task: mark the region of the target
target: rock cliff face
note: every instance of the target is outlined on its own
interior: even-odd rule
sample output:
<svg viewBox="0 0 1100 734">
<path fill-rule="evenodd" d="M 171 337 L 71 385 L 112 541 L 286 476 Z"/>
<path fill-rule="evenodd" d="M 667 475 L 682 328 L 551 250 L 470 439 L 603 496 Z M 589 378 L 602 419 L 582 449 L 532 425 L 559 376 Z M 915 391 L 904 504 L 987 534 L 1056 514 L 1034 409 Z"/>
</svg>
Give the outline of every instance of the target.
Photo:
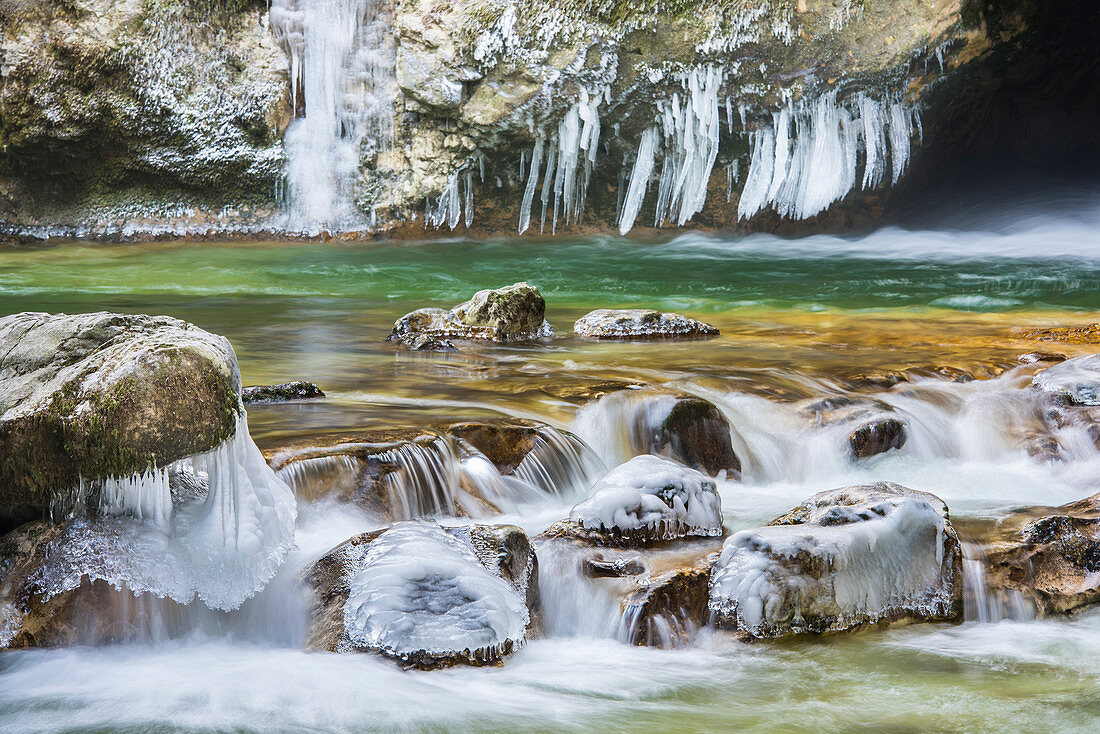
<svg viewBox="0 0 1100 734">
<path fill-rule="evenodd" d="M 630 229 L 657 226 L 774 228 L 779 220 L 815 218 L 852 191 L 878 192 L 900 178 L 920 137 L 920 103 L 944 76 L 964 78 L 969 67 L 1024 34 L 1039 12 L 1036 3 L 1023 0 L 992 10 L 973 0 L 905 4 L 875 0 L 577 0 L 461 0 L 446 3 L 427 0 L 276 0 L 269 11 L 246 0 L 0 0 L 0 234 L 67 232 L 134 235 L 166 227 L 193 234 L 229 230 L 387 232 L 402 237 L 437 230 L 556 232 L 566 228 Z M 327 45 L 312 36 L 332 33 Z"/>
</svg>

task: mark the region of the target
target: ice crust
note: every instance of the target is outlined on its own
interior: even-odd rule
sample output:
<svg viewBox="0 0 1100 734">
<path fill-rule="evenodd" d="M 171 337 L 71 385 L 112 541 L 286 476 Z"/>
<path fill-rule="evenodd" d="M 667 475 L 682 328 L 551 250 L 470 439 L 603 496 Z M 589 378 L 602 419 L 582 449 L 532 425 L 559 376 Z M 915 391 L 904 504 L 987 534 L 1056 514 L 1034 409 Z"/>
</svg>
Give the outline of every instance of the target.
<svg viewBox="0 0 1100 734">
<path fill-rule="evenodd" d="M 1092 406 L 1100 405 L 1100 354 L 1093 354 L 1067 360 L 1039 372 L 1033 379 L 1033 384 L 1043 391 L 1064 396 L 1076 404 Z"/>
<path fill-rule="evenodd" d="M 819 494 L 795 512 L 797 524 L 777 524 L 739 532 L 727 538 L 711 579 L 709 607 L 723 626 L 734 627 L 758 637 L 772 637 L 790 633 L 838 631 L 863 623 L 905 616 L 940 619 L 950 611 L 954 592 L 953 559 L 944 560 L 954 549 L 943 503 L 929 494 L 908 491 L 895 493 L 888 487 L 887 493 L 871 493 L 848 505 L 838 491 Z"/>
<path fill-rule="evenodd" d="M 572 508 L 569 519 L 587 530 L 600 531 L 621 539 L 667 540 L 688 536 L 714 537 L 722 534 L 721 503 L 714 480 L 699 472 L 667 459 L 651 455 L 636 457 L 612 470 L 594 486 L 592 496 Z"/>
<path fill-rule="evenodd" d="M 350 581 L 350 592 L 344 608 L 344 625 L 350 641 L 357 646 L 377 650 L 404 659 L 421 654 L 445 659 L 457 655 L 473 661 L 495 660 L 523 642 L 530 616 L 524 599 L 512 585 L 484 568 L 468 544 L 450 534 L 433 521 L 397 522 L 371 543 L 361 565 Z"/>
<path fill-rule="evenodd" d="M 30 579 L 35 592 L 46 599 L 77 587 L 85 575 L 137 593 L 148 592 L 186 605 L 197 595 L 209 608 L 232 611 L 265 587 L 284 560 L 292 544 L 297 509 L 293 492 L 268 466 L 249 435 L 243 410 L 234 435 L 214 449 L 132 477 L 107 479 L 101 483 L 99 513 L 70 521 L 52 548 L 48 562 Z M 173 473 L 189 473 L 206 486 L 205 494 L 173 505 L 169 477 Z"/>
</svg>

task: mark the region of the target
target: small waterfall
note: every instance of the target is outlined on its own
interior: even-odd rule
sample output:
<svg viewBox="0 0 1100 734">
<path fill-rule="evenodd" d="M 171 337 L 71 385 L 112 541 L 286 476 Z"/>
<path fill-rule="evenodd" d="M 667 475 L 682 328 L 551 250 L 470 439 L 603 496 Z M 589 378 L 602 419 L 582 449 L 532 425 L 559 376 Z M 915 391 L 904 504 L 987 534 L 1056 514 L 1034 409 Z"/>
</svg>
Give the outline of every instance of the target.
<svg viewBox="0 0 1100 734">
<path fill-rule="evenodd" d="M 595 481 L 607 471 L 607 467 L 588 444 L 577 436 L 563 432 L 549 426 L 540 427 L 533 449 L 521 460 L 513 473 L 518 480 L 547 494 L 569 499 L 579 499 L 585 496 Z"/>
<path fill-rule="evenodd" d="M 394 67 L 395 49 L 392 33 L 393 0 L 272 0 L 269 16 L 277 39 L 289 55 L 294 120 L 285 133 L 287 197 L 291 228 L 313 233 L 350 228 L 360 220 L 354 189 L 362 159 L 384 151 L 392 145 L 393 104 L 396 87 Z"/>
<path fill-rule="evenodd" d="M 621 622 L 621 593 L 617 593 L 615 580 L 588 578 L 583 569 L 585 555 L 592 551 L 568 541 L 551 541 L 542 543 L 538 546 L 540 605 L 547 634 L 555 636 L 615 638 Z"/>
<path fill-rule="evenodd" d="M 991 587 L 987 581 L 986 570 L 986 555 L 981 545 L 964 541 L 962 544 L 963 556 L 964 620 L 969 622 L 990 623 L 1006 620 L 1023 621 L 1034 619 L 1036 615 L 1035 606 L 1017 590 Z"/>
</svg>

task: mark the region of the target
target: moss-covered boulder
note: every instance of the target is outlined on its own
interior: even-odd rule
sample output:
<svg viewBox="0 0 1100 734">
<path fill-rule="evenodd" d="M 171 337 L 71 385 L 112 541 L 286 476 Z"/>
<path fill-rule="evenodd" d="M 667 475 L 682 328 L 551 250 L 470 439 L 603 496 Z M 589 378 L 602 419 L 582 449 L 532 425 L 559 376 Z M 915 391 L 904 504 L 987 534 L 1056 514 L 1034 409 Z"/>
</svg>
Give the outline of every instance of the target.
<svg viewBox="0 0 1100 734">
<path fill-rule="evenodd" d="M 0 529 L 43 516 L 54 500 L 65 499 L 83 480 L 128 476 L 215 448 L 234 434 L 241 409 L 239 372 L 229 341 L 182 321 L 166 317 L 101 313 L 74 315 L 22 313 L 0 320 Z"/>
<path fill-rule="evenodd" d="M 477 292 L 471 299 L 450 309 L 424 308 L 407 314 L 396 322 L 387 340 L 419 349 L 423 338 L 428 337 L 434 340 L 456 339 L 501 342 L 522 341 L 552 336 L 553 330 L 545 319 L 545 301 L 537 288 L 524 281 L 498 289 L 488 289 Z"/>
</svg>

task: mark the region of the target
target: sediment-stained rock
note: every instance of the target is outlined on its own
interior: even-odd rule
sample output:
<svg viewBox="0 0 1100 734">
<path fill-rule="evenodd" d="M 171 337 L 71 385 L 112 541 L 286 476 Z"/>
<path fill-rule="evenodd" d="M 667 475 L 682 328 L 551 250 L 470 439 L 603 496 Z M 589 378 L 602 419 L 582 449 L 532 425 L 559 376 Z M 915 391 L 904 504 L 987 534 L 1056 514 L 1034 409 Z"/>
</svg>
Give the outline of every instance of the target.
<svg viewBox="0 0 1100 734">
<path fill-rule="evenodd" d="M 553 336 L 553 330 L 545 319 L 545 302 L 537 288 L 526 283 L 518 283 L 500 289 L 479 291 L 470 300 L 451 309 L 426 308 L 408 313 L 396 322 L 388 340 L 419 348 L 424 337 L 434 340 L 456 339 L 500 342 L 529 340 Z"/>
</svg>

